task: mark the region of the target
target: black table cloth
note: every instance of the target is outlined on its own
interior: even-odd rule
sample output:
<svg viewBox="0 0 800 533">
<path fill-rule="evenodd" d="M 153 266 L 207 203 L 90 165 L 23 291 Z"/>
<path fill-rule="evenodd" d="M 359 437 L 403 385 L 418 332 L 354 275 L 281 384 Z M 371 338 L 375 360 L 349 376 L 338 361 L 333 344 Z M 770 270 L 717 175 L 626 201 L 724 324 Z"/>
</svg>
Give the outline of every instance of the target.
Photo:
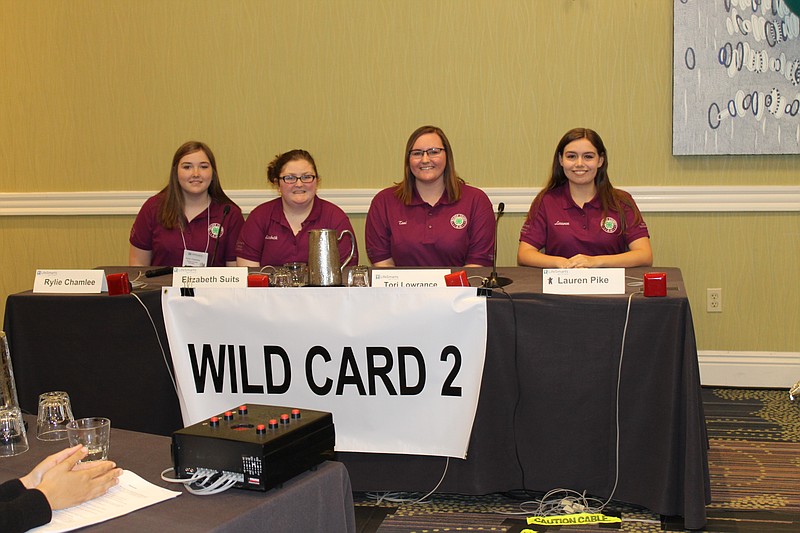
<svg viewBox="0 0 800 533">
<path fill-rule="evenodd" d="M 710 500 L 706 437 L 692 315 L 679 269 L 627 269 L 627 295 L 567 296 L 542 294 L 540 268 L 501 268 L 499 274 L 515 280 L 503 290 L 495 290 L 489 299 L 487 352 L 480 398 L 466 460 L 450 459 L 440 492 L 480 494 L 521 489 L 542 492 L 559 487 L 640 505 L 662 514 L 684 516 L 687 528 L 700 528 L 705 522 L 705 506 Z M 158 290 L 136 291 L 156 321 L 155 331 L 140 303 L 133 296 L 17 294 L 7 298 L 5 328 L 9 338 L 22 408 L 35 411 L 38 393 L 50 390 L 68 390 L 77 416 L 108 415 L 118 427 L 167 435 L 182 426 L 178 402 L 155 333 L 168 351 Z M 355 490 L 431 491 L 445 470 L 446 458 L 379 454 L 340 453 Z M 668 296 L 646 299 L 640 291 L 644 271 L 667 271 Z M 629 296 L 633 292 L 624 349 L 622 342 Z M 488 269 L 468 269 L 469 275 L 488 275 Z M 87 380 L 86 368 L 95 368 L 97 379 Z"/>
</svg>

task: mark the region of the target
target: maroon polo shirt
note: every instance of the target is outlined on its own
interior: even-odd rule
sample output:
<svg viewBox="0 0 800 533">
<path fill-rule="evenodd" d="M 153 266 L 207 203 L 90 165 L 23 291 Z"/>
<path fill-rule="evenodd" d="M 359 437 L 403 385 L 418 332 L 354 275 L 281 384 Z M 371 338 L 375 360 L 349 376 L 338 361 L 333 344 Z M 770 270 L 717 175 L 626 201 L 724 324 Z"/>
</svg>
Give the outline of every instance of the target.
<svg viewBox="0 0 800 533">
<path fill-rule="evenodd" d="M 530 212 L 521 229 L 520 241 L 529 244 L 538 250 L 544 248 L 547 255 L 569 258 L 579 254 L 591 256 L 620 254 L 628 251 L 630 243 L 640 238 L 649 236 L 645 222 L 634 224 L 635 214 L 633 208 L 623 205 L 626 223 L 626 231 L 622 233 L 619 213 L 609 210 L 603 218 L 601 204 L 597 195 L 581 208 L 576 205 L 569 192 L 568 183 L 545 193 L 538 210 L 532 220 Z M 622 194 L 629 194 L 618 190 Z"/>
<path fill-rule="evenodd" d="M 356 238 L 352 226 L 345 212 L 334 204 L 318 197 L 314 198 L 314 204 L 299 233 L 295 235 L 284 213 L 280 197 L 257 206 L 249 215 L 239 236 L 239 241 L 236 246 L 236 255 L 247 260 L 257 262 L 261 265 L 279 266 L 291 262 L 308 262 L 309 231 L 317 229 L 334 229 L 339 234 L 344 229 L 350 230 Z M 345 260 L 350 252 L 351 242 L 348 236 L 344 236 L 340 239 L 338 247 L 341 261 Z M 348 265 L 358 265 L 358 250 L 356 245 L 354 254 Z"/>
<path fill-rule="evenodd" d="M 493 207 L 487 195 L 480 189 L 462 183 L 460 200 L 450 203 L 445 192 L 434 207 L 422 201 L 415 188 L 411 204 L 405 205 L 394 195 L 395 187 L 390 187 L 379 192 L 373 199 L 367 215 L 365 233 L 367 253 L 371 262 L 375 263 L 392 258 L 396 266 L 459 267 L 469 264 L 491 266 L 493 261 L 495 221 Z"/>
<path fill-rule="evenodd" d="M 220 239 L 213 266 L 225 266 L 226 261 L 236 261 L 235 246 L 244 221 L 241 210 L 236 204 L 230 203 L 231 208 L 223 223 L 224 205 L 212 201 L 209 208 L 199 214 L 183 228 L 183 239 L 180 228 L 165 229 L 158 220 L 158 214 L 163 195 L 159 194 L 150 198 L 144 203 L 137 216 L 130 233 L 130 244 L 140 249 L 152 252 L 151 266 L 182 266 L 184 250 L 184 240 L 188 249 L 208 253 L 208 262 L 212 260 L 216 241 L 215 230 L 221 225 Z"/>
</svg>

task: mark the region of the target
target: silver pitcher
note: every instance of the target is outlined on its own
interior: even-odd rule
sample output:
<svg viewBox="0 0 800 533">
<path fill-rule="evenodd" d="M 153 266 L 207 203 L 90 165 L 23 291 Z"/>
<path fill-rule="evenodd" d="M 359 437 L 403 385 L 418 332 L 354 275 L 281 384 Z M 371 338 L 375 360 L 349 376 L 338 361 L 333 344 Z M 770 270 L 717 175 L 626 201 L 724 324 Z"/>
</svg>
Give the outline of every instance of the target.
<svg viewBox="0 0 800 533">
<path fill-rule="evenodd" d="M 309 230 L 309 252 L 308 263 L 309 285 L 314 286 L 342 286 L 342 269 L 353 257 L 355 250 L 355 239 L 351 231 L 343 230 L 337 237 L 336 230 L 330 229 Z M 338 243 L 346 233 L 350 236 L 351 244 L 350 254 L 344 261 L 340 261 Z"/>
</svg>

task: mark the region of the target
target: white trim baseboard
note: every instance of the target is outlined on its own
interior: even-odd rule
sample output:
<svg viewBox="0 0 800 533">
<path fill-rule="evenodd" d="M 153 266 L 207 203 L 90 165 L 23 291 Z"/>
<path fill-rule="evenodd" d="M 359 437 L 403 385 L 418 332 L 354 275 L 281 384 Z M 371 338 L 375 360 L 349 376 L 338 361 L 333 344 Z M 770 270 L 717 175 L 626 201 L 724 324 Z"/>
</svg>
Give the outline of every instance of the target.
<svg viewBox="0 0 800 533">
<path fill-rule="evenodd" d="M 698 356 L 702 385 L 717 386 L 748 387 L 783 388 L 787 389 L 800 379 L 800 352 L 758 352 L 736 351 L 699 351 Z"/>
<path fill-rule="evenodd" d="M 800 211 L 800 186 L 739 186 L 637 187 L 621 187 L 631 193 L 642 212 L 777 212 Z M 147 198 L 153 195 L 155 191 L 88 191 L 84 192 L 0 193 L 0 216 L 74 216 L 97 215 L 135 215 Z M 366 214 L 371 200 L 379 189 L 319 189 L 320 196 L 338 205 L 348 214 Z M 539 188 L 483 188 L 495 205 L 504 202 L 506 213 L 526 213 Z M 227 193 L 246 214 L 258 205 L 275 197 L 275 192 L 267 190 L 232 190 Z"/>
</svg>

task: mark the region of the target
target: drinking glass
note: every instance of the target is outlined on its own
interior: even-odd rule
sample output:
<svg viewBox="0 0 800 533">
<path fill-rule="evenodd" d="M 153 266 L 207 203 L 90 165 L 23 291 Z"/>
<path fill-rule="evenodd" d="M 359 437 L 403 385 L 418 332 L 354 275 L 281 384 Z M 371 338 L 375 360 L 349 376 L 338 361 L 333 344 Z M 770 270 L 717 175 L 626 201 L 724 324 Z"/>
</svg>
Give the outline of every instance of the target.
<svg viewBox="0 0 800 533">
<path fill-rule="evenodd" d="M 88 454 L 81 462 L 85 462 L 103 460 L 107 460 L 110 444 L 110 433 L 111 423 L 108 418 L 96 417 L 84 418 L 71 421 L 67 425 L 68 438 L 71 446 L 81 444 L 87 447 L 89 451 Z"/>
<path fill-rule="evenodd" d="M 23 419 L 21 411 L 19 407 L 4 407 L 0 409 L 0 457 L 6 457 L 18 455 L 27 451 L 29 447 Z"/>
<path fill-rule="evenodd" d="M 68 394 L 62 391 L 40 393 L 37 420 L 37 439 L 45 441 L 53 441 L 62 440 L 67 438 L 67 424 L 74 419 Z"/>
<path fill-rule="evenodd" d="M 291 272 L 287 269 L 282 267 L 275 269 L 270 280 L 270 285 L 276 287 L 292 287 L 292 277 Z"/>
<path fill-rule="evenodd" d="M 370 274 L 368 266 L 359 265 L 351 268 L 348 273 L 347 282 L 348 287 L 370 287 Z"/>
<path fill-rule="evenodd" d="M 282 266 L 290 272 L 292 279 L 292 286 L 297 287 L 307 286 L 308 282 L 308 269 L 306 263 L 298 262 L 291 262 Z"/>
</svg>

